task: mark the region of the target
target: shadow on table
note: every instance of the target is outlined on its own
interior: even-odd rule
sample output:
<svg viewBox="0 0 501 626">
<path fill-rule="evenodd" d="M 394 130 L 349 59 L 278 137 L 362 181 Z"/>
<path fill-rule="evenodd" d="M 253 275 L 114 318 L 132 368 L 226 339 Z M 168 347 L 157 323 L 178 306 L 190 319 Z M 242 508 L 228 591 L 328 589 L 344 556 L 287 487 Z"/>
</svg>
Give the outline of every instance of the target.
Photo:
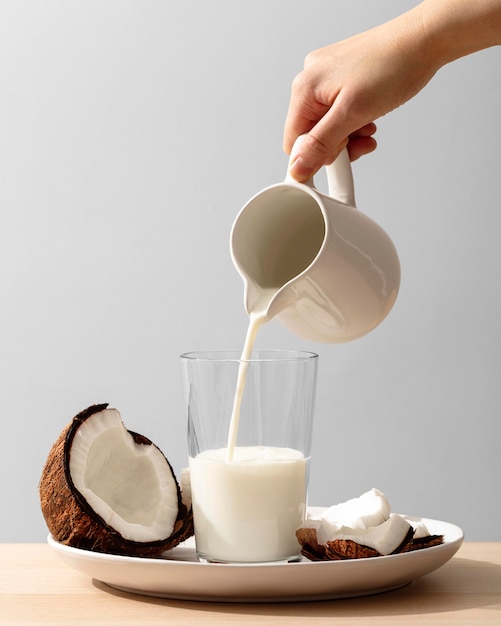
<svg viewBox="0 0 501 626">
<path fill-rule="evenodd" d="M 483 607 L 492 606 L 501 610 L 501 565 L 468 559 L 454 558 L 454 568 L 443 567 L 440 576 L 435 572 L 427 575 L 398 590 L 357 598 L 303 602 L 265 603 L 230 603 L 174 600 L 132 594 L 114 589 L 94 579 L 93 584 L 101 590 L 113 595 L 128 598 L 135 601 L 156 605 L 174 606 L 181 609 L 186 606 L 191 611 L 195 610 L 228 614 L 250 614 L 256 616 L 289 616 L 293 617 L 354 616 L 362 612 L 364 615 L 385 616 L 423 615 L 435 613 L 458 611 Z M 488 588 L 484 585 L 487 578 L 490 582 Z M 497 597 L 497 601 L 493 603 L 493 596 Z M 446 577 L 443 570 L 448 569 Z"/>
</svg>

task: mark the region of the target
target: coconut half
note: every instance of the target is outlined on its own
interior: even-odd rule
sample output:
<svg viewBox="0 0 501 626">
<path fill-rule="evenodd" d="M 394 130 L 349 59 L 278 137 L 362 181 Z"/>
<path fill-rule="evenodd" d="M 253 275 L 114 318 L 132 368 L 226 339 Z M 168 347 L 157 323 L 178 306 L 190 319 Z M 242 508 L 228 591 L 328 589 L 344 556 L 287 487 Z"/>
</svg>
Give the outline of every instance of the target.
<svg viewBox="0 0 501 626">
<path fill-rule="evenodd" d="M 183 505 L 180 488 L 170 464 L 158 447 L 145 437 L 127 430 L 118 411 L 105 404 L 91 406 L 77 415 L 63 431 L 51 450 L 43 470 L 39 486 L 42 512 L 53 538 L 63 544 L 96 551 L 135 556 L 155 556 L 173 547 L 193 534 L 193 521 L 191 507 Z"/>
</svg>

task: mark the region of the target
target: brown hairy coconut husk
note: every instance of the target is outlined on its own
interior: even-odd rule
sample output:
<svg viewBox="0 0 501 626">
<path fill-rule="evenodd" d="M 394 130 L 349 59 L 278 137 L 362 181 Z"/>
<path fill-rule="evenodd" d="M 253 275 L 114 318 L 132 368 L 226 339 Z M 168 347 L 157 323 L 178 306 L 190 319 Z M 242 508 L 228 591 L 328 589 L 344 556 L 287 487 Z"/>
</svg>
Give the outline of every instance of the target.
<svg viewBox="0 0 501 626">
<path fill-rule="evenodd" d="M 158 447 L 145 437 L 126 429 L 117 410 L 108 408 L 108 404 L 97 404 L 89 407 L 74 417 L 53 445 L 43 469 L 39 487 L 42 512 L 52 537 L 62 544 L 95 551 L 132 556 L 157 556 L 193 535 L 193 519 L 191 506 L 183 504 L 180 488 L 170 464 Z"/>
</svg>

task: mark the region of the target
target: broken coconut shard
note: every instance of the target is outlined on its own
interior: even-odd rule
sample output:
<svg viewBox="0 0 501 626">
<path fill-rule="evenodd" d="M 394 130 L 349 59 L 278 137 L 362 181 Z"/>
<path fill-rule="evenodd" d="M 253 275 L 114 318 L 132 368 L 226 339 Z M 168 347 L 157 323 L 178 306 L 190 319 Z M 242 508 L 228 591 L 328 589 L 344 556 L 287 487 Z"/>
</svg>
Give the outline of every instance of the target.
<svg viewBox="0 0 501 626">
<path fill-rule="evenodd" d="M 132 556 L 156 556 L 180 543 L 193 534 L 193 519 L 191 506 L 183 504 L 180 488 L 170 464 L 158 447 L 145 437 L 127 430 L 117 409 L 108 409 L 107 403 L 90 407 L 79 413 L 63 431 L 53 446 L 43 469 L 39 487 L 42 512 L 52 537 L 62 544 L 95 551 Z"/>
<path fill-rule="evenodd" d="M 312 561 L 369 558 L 401 553 L 438 545 L 443 542 L 443 535 L 431 535 L 423 522 L 411 522 L 400 515 L 391 513 L 390 505 L 383 493 L 374 488 L 358 497 L 331 507 L 317 517 L 307 519 L 304 525 L 296 531 L 296 536 L 301 546 L 301 553 Z"/>
</svg>

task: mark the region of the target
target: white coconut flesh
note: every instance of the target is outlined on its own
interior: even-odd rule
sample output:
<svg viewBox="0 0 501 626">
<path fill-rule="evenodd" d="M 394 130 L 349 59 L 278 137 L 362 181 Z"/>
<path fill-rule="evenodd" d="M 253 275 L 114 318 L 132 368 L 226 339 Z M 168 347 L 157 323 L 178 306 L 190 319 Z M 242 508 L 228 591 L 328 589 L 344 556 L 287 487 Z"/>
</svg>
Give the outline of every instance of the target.
<svg viewBox="0 0 501 626">
<path fill-rule="evenodd" d="M 380 490 L 373 488 L 360 496 L 330 507 L 322 514 L 321 518 L 327 522 L 337 526 L 347 526 L 353 528 L 366 528 L 379 525 L 386 521 L 390 517 L 391 508 L 387 499 Z"/>
<path fill-rule="evenodd" d="M 119 412 L 114 409 L 106 409 L 86 419 L 80 426 L 75 434 L 70 450 L 69 469 L 74 486 L 87 502 L 91 509 L 101 517 L 105 523 L 117 531 L 126 539 L 139 542 L 161 541 L 172 533 L 179 511 L 177 486 L 171 468 L 157 446 L 136 443 L 123 424 Z"/>
<path fill-rule="evenodd" d="M 379 525 L 367 528 L 362 528 L 354 529 L 347 527 L 341 527 L 330 540 L 336 539 L 353 541 L 359 544 L 371 547 L 383 555 L 388 555 L 393 553 L 402 543 L 405 539 L 410 529 L 410 524 L 399 515 L 392 515 L 389 519 Z"/>
<path fill-rule="evenodd" d="M 189 509 L 191 507 L 192 503 L 191 479 L 190 474 L 190 467 L 182 468 L 180 475 L 181 489 L 182 501 L 185 506 Z"/>
</svg>

